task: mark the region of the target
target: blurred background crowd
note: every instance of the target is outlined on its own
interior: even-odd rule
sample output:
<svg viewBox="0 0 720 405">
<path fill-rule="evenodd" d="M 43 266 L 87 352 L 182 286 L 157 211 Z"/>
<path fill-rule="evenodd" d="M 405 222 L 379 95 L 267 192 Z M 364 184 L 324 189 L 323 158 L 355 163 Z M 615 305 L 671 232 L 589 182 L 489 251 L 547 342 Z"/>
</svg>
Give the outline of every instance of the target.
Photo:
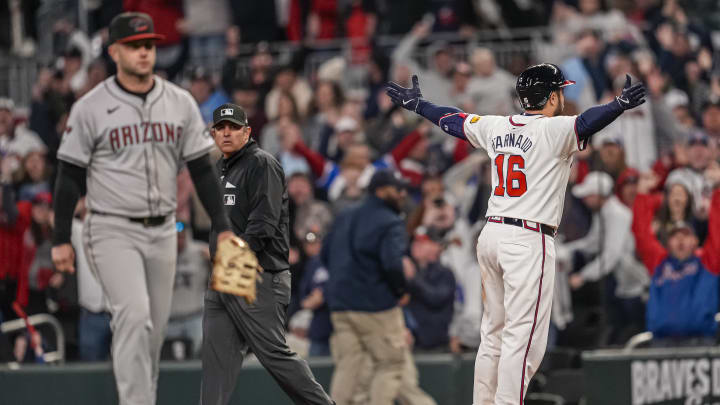
<svg viewBox="0 0 720 405">
<path fill-rule="evenodd" d="M 550 347 L 580 349 L 625 345 L 632 336 L 650 330 L 656 345 L 715 344 L 717 331 L 720 218 L 720 59 L 720 11 L 712 0 L 273 0 L 123 0 L 0 0 L 0 178 L 3 184 L 0 211 L 0 322 L 18 319 L 15 301 L 29 314 L 50 314 L 60 321 L 66 360 L 104 360 L 109 356 L 110 328 L 102 292 L 79 255 L 76 275 L 56 273 L 50 258 L 55 156 L 72 103 L 111 74 L 114 67 L 105 51 L 109 19 L 123 11 L 144 11 L 154 18 L 156 30 L 167 37 L 158 43 L 157 73 L 190 90 L 208 123 L 215 107 L 230 100 L 246 109 L 254 138 L 283 164 L 290 197 L 293 286 L 289 328 L 293 347 L 305 355 L 327 355 L 332 326 L 322 290 L 330 272 L 318 258 L 324 239 L 338 212 L 363 199 L 374 170 L 389 167 L 398 171 L 413 185 L 403 211 L 416 271 L 406 272 L 411 300 L 404 308 L 408 337 L 417 352 L 473 352 L 479 344 L 483 293 L 475 252 L 476 238 L 483 226 L 491 186 L 488 156 L 392 104 L 382 89 L 389 79 L 408 86 L 411 74 L 418 74 L 425 97 L 439 105 L 454 105 L 473 113 L 506 115 L 520 112 L 514 93 L 515 78 L 528 64 L 556 62 L 576 85 L 565 89 L 565 115 L 577 114 L 620 93 L 627 72 L 648 87 L 648 103 L 627 113 L 593 138 L 591 147 L 576 156 L 566 195 L 563 221 L 559 227 L 556 281 Z M 165 358 L 195 358 L 200 347 L 202 300 L 210 268 L 206 243 L 210 224 L 193 189 L 187 169 L 178 173 L 178 267 Z M 56 330 L 40 328 L 38 336 L 16 331 L 0 332 L 0 361 L 43 361 L 42 353 L 57 350 Z M 80 233 L 84 208 L 78 204 L 75 249 L 82 252 Z"/>
</svg>

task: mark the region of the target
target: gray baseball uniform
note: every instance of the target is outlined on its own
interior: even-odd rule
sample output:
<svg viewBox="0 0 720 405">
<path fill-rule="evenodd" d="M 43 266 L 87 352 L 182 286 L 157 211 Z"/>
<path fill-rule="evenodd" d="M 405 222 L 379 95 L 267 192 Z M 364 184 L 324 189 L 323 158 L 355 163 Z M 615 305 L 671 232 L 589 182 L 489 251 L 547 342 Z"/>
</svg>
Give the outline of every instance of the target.
<svg viewBox="0 0 720 405">
<path fill-rule="evenodd" d="M 176 236 L 174 214 L 176 207 L 176 176 L 183 163 L 204 156 L 214 145 L 195 102 L 188 92 L 156 76 L 154 86 L 144 99 L 123 90 L 112 76 L 76 102 L 72 109 L 58 153 L 58 159 L 85 168 L 87 172 L 87 200 L 88 210 L 83 235 L 86 256 L 108 299 L 112 316 L 113 342 L 113 365 L 121 404 L 154 404 L 158 372 L 159 354 L 169 316 L 176 261 Z"/>
</svg>

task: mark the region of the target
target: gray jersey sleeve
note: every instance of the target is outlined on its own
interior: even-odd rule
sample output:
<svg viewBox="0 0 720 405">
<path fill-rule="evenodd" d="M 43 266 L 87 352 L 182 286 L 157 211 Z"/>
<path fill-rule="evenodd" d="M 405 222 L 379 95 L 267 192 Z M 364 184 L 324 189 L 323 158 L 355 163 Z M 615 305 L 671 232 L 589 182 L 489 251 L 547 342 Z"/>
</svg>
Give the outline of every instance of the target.
<svg viewBox="0 0 720 405">
<path fill-rule="evenodd" d="M 95 142 L 94 139 L 94 132 L 88 112 L 84 107 L 84 103 L 78 102 L 72 107 L 65 130 L 61 139 L 61 143 L 57 153 L 58 159 L 78 166 L 85 167 L 89 165 Z"/>
<path fill-rule="evenodd" d="M 186 94 L 186 111 L 187 121 L 180 151 L 180 155 L 181 161 L 186 162 L 197 158 L 209 152 L 214 145 L 214 141 L 211 135 L 208 127 L 203 120 L 197 104 L 187 92 Z"/>
</svg>

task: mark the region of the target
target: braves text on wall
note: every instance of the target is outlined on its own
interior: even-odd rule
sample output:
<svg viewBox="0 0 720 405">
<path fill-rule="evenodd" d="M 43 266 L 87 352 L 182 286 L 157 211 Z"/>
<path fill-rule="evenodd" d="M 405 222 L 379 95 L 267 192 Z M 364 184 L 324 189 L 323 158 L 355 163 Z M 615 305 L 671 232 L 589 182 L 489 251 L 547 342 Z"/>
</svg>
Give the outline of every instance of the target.
<svg viewBox="0 0 720 405">
<path fill-rule="evenodd" d="M 681 403 L 687 405 L 707 405 L 720 403 L 720 359 L 696 358 L 689 359 L 653 360 L 640 360 L 631 362 L 631 375 L 632 405 L 639 405 L 661 403 L 668 401 L 682 401 L 672 403 Z"/>
</svg>

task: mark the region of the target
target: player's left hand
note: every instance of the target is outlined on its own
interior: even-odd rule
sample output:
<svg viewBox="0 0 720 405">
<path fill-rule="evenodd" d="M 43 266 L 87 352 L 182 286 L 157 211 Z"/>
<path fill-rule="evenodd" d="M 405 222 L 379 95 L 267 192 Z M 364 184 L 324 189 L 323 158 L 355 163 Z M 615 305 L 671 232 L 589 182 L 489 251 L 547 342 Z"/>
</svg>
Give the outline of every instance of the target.
<svg viewBox="0 0 720 405">
<path fill-rule="evenodd" d="M 646 92 L 644 85 L 641 83 L 636 83 L 631 86 L 631 77 L 626 73 L 626 82 L 622 91 L 621 95 L 615 98 L 623 110 L 626 110 L 634 108 L 644 103 Z"/>
<path fill-rule="evenodd" d="M 394 104 L 398 105 L 410 111 L 417 112 L 417 108 L 421 99 L 423 98 L 419 85 L 419 81 L 417 75 L 412 75 L 412 88 L 407 88 L 403 87 L 393 82 L 389 82 L 386 88 L 386 92 Z"/>
</svg>

